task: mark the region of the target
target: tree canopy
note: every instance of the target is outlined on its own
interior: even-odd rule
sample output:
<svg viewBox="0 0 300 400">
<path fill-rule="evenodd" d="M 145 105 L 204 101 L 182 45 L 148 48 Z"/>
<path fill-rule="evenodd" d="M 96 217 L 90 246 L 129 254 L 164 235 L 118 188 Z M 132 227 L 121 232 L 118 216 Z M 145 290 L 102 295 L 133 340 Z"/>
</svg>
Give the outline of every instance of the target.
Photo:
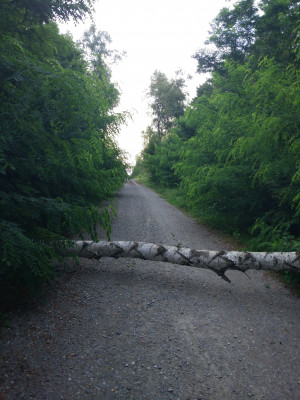
<svg viewBox="0 0 300 400">
<path fill-rule="evenodd" d="M 168 132 L 173 125 L 176 118 L 183 114 L 185 108 L 184 103 L 186 96 L 183 90 L 185 83 L 184 79 L 179 76 L 169 80 L 165 74 L 156 70 L 152 75 L 149 88 L 148 95 L 152 100 L 150 104 L 150 108 L 153 116 L 152 124 L 160 141 L 164 135 Z M 177 75 L 179 75 L 179 71 Z"/>
</svg>

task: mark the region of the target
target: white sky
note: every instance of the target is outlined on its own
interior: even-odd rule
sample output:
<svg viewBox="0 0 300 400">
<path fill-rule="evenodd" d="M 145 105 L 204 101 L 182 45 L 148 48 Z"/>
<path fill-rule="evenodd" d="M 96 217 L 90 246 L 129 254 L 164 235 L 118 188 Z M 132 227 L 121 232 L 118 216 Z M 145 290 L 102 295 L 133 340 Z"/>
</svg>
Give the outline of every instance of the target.
<svg viewBox="0 0 300 400">
<path fill-rule="evenodd" d="M 113 67 L 112 81 L 117 82 L 122 94 L 120 105 L 116 111 L 130 111 L 134 118 L 121 128 L 118 140 L 120 147 L 128 153 L 129 163 L 134 164 L 136 155 L 141 151 L 143 144 L 141 133 L 151 122 L 151 118 L 148 114 L 148 100 L 145 95 L 150 83 L 150 78 L 155 70 L 165 73 L 168 78 L 174 78 L 176 70 L 181 69 L 185 75 L 189 74 L 194 78 L 188 82 L 187 90 L 191 99 L 195 96 L 197 86 L 205 81 L 205 77 L 196 74 L 197 62 L 191 57 L 198 49 L 204 46 L 204 42 L 208 37 L 209 25 L 223 7 L 230 7 L 231 0 L 112 0 L 96 0 L 94 21 L 98 30 L 108 32 L 112 39 L 111 48 L 121 51 L 127 51 L 127 56 L 118 64 Z M 82 32 L 89 28 L 90 22 L 86 21 L 80 25 L 69 24 L 65 26 L 60 26 L 62 32 L 69 30 L 72 34 L 75 41 L 82 37 Z"/>
</svg>

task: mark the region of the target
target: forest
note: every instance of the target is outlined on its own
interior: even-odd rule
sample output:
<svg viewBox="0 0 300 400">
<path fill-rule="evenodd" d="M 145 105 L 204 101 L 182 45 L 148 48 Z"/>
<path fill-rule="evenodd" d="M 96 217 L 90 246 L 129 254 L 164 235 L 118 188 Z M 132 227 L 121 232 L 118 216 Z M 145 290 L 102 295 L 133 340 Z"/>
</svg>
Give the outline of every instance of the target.
<svg viewBox="0 0 300 400">
<path fill-rule="evenodd" d="M 1 257 L 0 276 L 0 288 L 1 298 L 9 294 L 15 296 L 30 296 L 52 279 L 54 273 L 52 260 L 64 254 L 64 248 L 70 244 L 70 238 L 87 234 L 96 240 L 96 227 L 99 223 L 109 238 L 110 230 L 110 200 L 122 185 L 127 176 L 125 159 L 116 142 L 116 135 L 121 124 L 124 120 L 124 115 L 115 113 L 114 108 L 119 102 L 119 92 L 111 81 L 110 60 L 119 58 L 121 54 L 109 49 L 110 37 L 106 32 L 97 32 L 94 25 L 85 33 L 80 43 L 75 43 L 69 35 L 60 34 L 57 22 L 71 19 L 76 23 L 93 12 L 92 0 L 67 1 L 43 0 L 0 0 L 0 7 L 0 87 L 1 107 L 0 114 L 0 253 Z"/>
<path fill-rule="evenodd" d="M 197 51 L 193 56 L 197 62 L 197 72 L 208 77 L 197 90 L 197 96 L 188 104 L 186 100 L 185 81 L 180 75 L 170 78 L 160 71 L 155 71 L 151 78 L 148 93 L 152 124 L 143 131 L 144 147 L 134 167 L 132 177 L 151 185 L 161 192 L 167 193 L 175 204 L 180 205 L 196 218 L 239 239 L 243 239 L 249 249 L 257 251 L 300 251 L 300 25 L 300 3 L 296 0 L 240 0 L 230 8 L 223 8 L 212 22 L 210 32 L 204 48 Z"/>
<path fill-rule="evenodd" d="M 239 238 L 246 237 L 248 249 L 267 251 L 300 251 L 300 5 L 298 0 L 239 0 L 232 8 L 223 8 L 213 21 L 205 47 L 194 54 L 199 74 L 206 74 L 207 79 L 197 90 L 197 97 L 188 103 L 185 91 L 185 80 L 179 72 L 173 79 L 158 70 L 153 73 L 148 90 L 153 123 L 144 130 L 144 148 L 137 160 L 132 176 L 161 190 L 170 190 L 176 201 L 198 219 Z M 101 226 L 110 239 L 110 214 L 115 211 L 111 199 L 127 178 L 127 162 L 117 142 L 117 135 L 126 115 L 115 112 L 121 94 L 112 82 L 110 64 L 123 56 L 110 48 L 111 40 L 107 32 L 97 31 L 93 24 L 78 43 L 69 35 L 60 33 L 58 23 L 72 20 L 75 24 L 93 13 L 93 0 L 0 0 L 0 95 L 1 99 L 0 120 L 0 295 L 31 296 L 54 278 L 54 259 L 63 259 L 72 238 L 87 235 L 97 241 L 97 226 Z"/>
</svg>

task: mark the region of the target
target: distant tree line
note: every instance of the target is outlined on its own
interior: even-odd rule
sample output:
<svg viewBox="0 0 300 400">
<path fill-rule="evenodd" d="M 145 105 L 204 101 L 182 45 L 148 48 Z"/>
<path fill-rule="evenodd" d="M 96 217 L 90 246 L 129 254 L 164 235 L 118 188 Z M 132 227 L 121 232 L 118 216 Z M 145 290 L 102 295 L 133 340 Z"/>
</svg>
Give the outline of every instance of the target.
<svg viewBox="0 0 300 400">
<path fill-rule="evenodd" d="M 75 24 L 93 11 L 91 0 L 29 0 L 0 0 L 0 228 L 0 291 L 2 295 L 10 288 L 16 295 L 21 293 L 28 294 L 39 288 L 53 277 L 51 259 L 64 249 L 66 239 L 85 233 L 96 239 L 96 225 L 100 224 L 109 235 L 110 225 L 108 208 L 98 209 L 104 201 L 112 197 L 117 189 L 121 187 L 126 177 L 126 164 L 122 153 L 116 144 L 115 135 L 124 119 L 123 115 L 117 114 L 113 111 L 119 100 L 119 92 L 111 81 L 107 59 L 120 57 L 108 49 L 109 35 L 103 32 L 97 32 L 93 26 L 84 36 L 81 43 L 75 43 L 69 35 L 60 34 L 56 21 L 66 21 L 72 18 Z"/>
<path fill-rule="evenodd" d="M 188 106 L 184 105 L 183 82 L 178 82 L 177 89 L 182 95 L 167 97 L 175 81 L 170 81 L 159 72 L 155 72 L 150 85 L 151 107 L 154 117 L 152 127 L 148 127 L 144 133 L 145 145 L 133 171 L 133 176 L 146 177 L 151 183 L 164 188 L 175 188 L 183 203 L 192 213 L 213 226 L 237 235 L 246 233 L 252 235 L 251 247 L 263 251 L 300 251 L 300 29 L 300 2 L 296 0 L 240 0 L 231 8 L 223 8 L 211 25 L 211 32 L 205 48 L 198 51 L 194 56 L 198 63 L 198 73 L 210 73 L 210 78 L 198 88 L 196 97 Z M 164 111 L 169 116 L 167 125 L 161 122 L 159 131 L 157 123 Z M 165 91 L 165 98 L 157 108 L 159 90 Z M 168 102 L 173 100 L 175 106 L 173 111 Z M 153 81 L 157 87 L 152 91 Z"/>
</svg>

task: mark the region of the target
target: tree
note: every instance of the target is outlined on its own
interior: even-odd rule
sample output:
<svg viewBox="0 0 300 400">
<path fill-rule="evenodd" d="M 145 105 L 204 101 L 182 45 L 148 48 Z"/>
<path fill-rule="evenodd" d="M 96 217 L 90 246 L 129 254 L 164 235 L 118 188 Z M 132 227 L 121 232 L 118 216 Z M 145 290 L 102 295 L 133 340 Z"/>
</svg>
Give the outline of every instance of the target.
<svg viewBox="0 0 300 400">
<path fill-rule="evenodd" d="M 96 240 L 96 227 L 99 222 L 108 235 L 110 231 L 109 212 L 106 208 L 98 209 L 102 202 L 111 198 L 127 177 L 124 158 L 114 139 L 120 124 L 124 119 L 122 115 L 114 113 L 113 108 L 118 103 L 119 92 L 111 82 L 108 68 L 98 52 L 97 59 L 102 61 L 94 68 L 78 45 L 74 43 L 68 35 L 60 35 L 57 25 L 42 16 L 43 24 L 36 14 L 42 13 L 38 7 L 36 13 L 32 8 L 47 5 L 46 13 L 57 12 L 66 17 L 83 11 L 82 7 L 90 1 L 42 2 L 8 1 L 1 3 L 10 21 L 5 32 L 1 24 L 0 59 L 0 188 L 0 274 L 1 294 L 8 288 L 12 288 L 15 294 L 27 293 L 40 287 L 53 276 L 52 259 L 70 236 L 87 233 Z M 18 247 L 13 246 L 14 240 L 18 240 Z"/>
<path fill-rule="evenodd" d="M 291 63 L 295 64 L 297 57 L 297 53 L 299 34 L 300 5 L 299 0 L 263 0 L 256 2 L 253 0 L 241 0 L 234 5 L 232 9 L 226 8 L 222 9 L 211 25 L 212 30 L 209 38 L 206 42 L 207 48 L 201 49 L 193 56 L 198 62 L 197 69 L 199 73 L 203 73 L 215 71 L 219 73 L 225 73 L 227 69 L 223 70 L 225 60 L 230 62 L 245 63 L 251 55 L 255 55 L 258 63 L 264 57 L 273 57 L 279 62 L 287 66 Z"/>
<path fill-rule="evenodd" d="M 297 41 L 299 38 L 300 3 L 299 0 L 261 0 L 259 4 L 262 13 L 257 22 L 257 28 L 256 39 L 254 49 L 256 55 L 266 57 L 274 57 L 276 61 L 286 66 L 297 63 L 297 47 L 299 48 L 299 42 L 297 46 Z"/>
<path fill-rule="evenodd" d="M 264 59 L 256 69 L 256 60 L 250 57 L 248 62 L 243 65 L 232 63 L 224 64 L 225 75 L 214 73 L 212 93 L 204 92 L 187 110 L 184 116 L 189 126 L 194 126 L 197 134 L 182 143 L 179 161 L 174 166 L 184 191 L 186 204 L 193 213 L 216 227 L 234 232 L 251 230 L 259 238 L 251 244 L 260 250 L 279 250 L 286 251 L 299 249 L 299 153 L 299 80 L 299 76 L 296 69 L 291 65 L 288 69 L 273 60 Z"/>
<path fill-rule="evenodd" d="M 31 26 L 36 23 L 41 24 L 56 20 L 66 21 L 72 19 L 76 22 L 84 19 L 87 14 L 91 15 L 93 11 L 93 6 L 94 0 L 35 0 L 1 0 L 0 5 L 3 17 L 5 14 L 3 21 L 8 28 L 10 26 L 9 22 L 13 23 L 14 29 L 17 29 L 16 21 L 18 25 L 23 24 Z"/>
<path fill-rule="evenodd" d="M 214 21 L 209 43 L 215 46 L 216 58 L 205 52 L 206 59 L 199 57 L 199 70 L 211 70 L 212 74 L 208 81 L 198 88 L 198 95 L 181 116 L 173 121 L 173 127 L 162 141 L 152 141 L 144 150 L 144 162 L 151 181 L 163 187 L 179 187 L 179 194 L 188 210 L 194 215 L 213 226 L 235 235 L 244 234 L 253 235 L 248 245 L 257 250 L 280 251 L 300 250 L 300 217 L 299 128 L 300 124 L 299 59 L 299 0 L 266 0 L 254 5 L 253 1 L 241 0 L 231 9 L 223 9 Z"/>
<path fill-rule="evenodd" d="M 152 183 L 165 185 L 169 187 L 177 185 L 178 181 L 172 169 L 173 163 L 178 160 L 178 154 L 180 138 L 176 133 L 172 133 L 177 124 L 178 118 L 183 115 L 185 107 L 184 103 L 186 96 L 183 90 L 185 83 L 180 71 L 177 72 L 177 78 L 169 80 L 166 75 L 156 70 L 151 79 L 148 95 L 152 100 L 150 106 L 153 116 L 152 127 L 148 126 L 145 132 L 141 132 L 144 138 L 144 148 L 139 159 L 138 169 L 134 167 L 133 176 L 138 175 L 138 170 L 145 172 Z"/>
<path fill-rule="evenodd" d="M 211 25 L 212 30 L 209 38 L 205 44 L 210 46 L 209 49 L 201 49 L 193 56 L 198 62 L 198 73 L 204 73 L 215 71 L 221 72 L 225 60 L 237 62 L 244 62 L 255 40 L 256 31 L 256 27 L 258 19 L 258 9 L 254 4 L 254 0 L 241 0 L 234 5 L 233 9 L 225 8 L 222 9 Z M 212 44 L 214 49 L 211 49 Z"/>
<path fill-rule="evenodd" d="M 183 90 L 185 83 L 183 79 L 179 77 L 174 79 L 169 80 L 163 72 L 155 71 L 151 78 L 151 82 L 149 88 L 148 95 L 152 100 L 150 107 L 152 111 L 153 119 L 153 125 L 160 140 L 170 129 L 173 125 L 175 119 L 184 113 L 184 103 L 186 96 Z"/>
<path fill-rule="evenodd" d="M 151 182 L 166 187 L 173 187 L 178 185 L 178 178 L 174 175 L 173 167 L 174 163 L 179 160 L 179 152 L 181 141 L 178 135 L 172 131 L 164 138 L 160 141 L 155 133 L 151 135 L 148 141 L 142 152 L 139 162 L 134 169 L 134 176 L 138 176 L 138 171 L 146 172 Z M 148 132 L 152 132 L 151 128 L 148 128 Z"/>
</svg>

